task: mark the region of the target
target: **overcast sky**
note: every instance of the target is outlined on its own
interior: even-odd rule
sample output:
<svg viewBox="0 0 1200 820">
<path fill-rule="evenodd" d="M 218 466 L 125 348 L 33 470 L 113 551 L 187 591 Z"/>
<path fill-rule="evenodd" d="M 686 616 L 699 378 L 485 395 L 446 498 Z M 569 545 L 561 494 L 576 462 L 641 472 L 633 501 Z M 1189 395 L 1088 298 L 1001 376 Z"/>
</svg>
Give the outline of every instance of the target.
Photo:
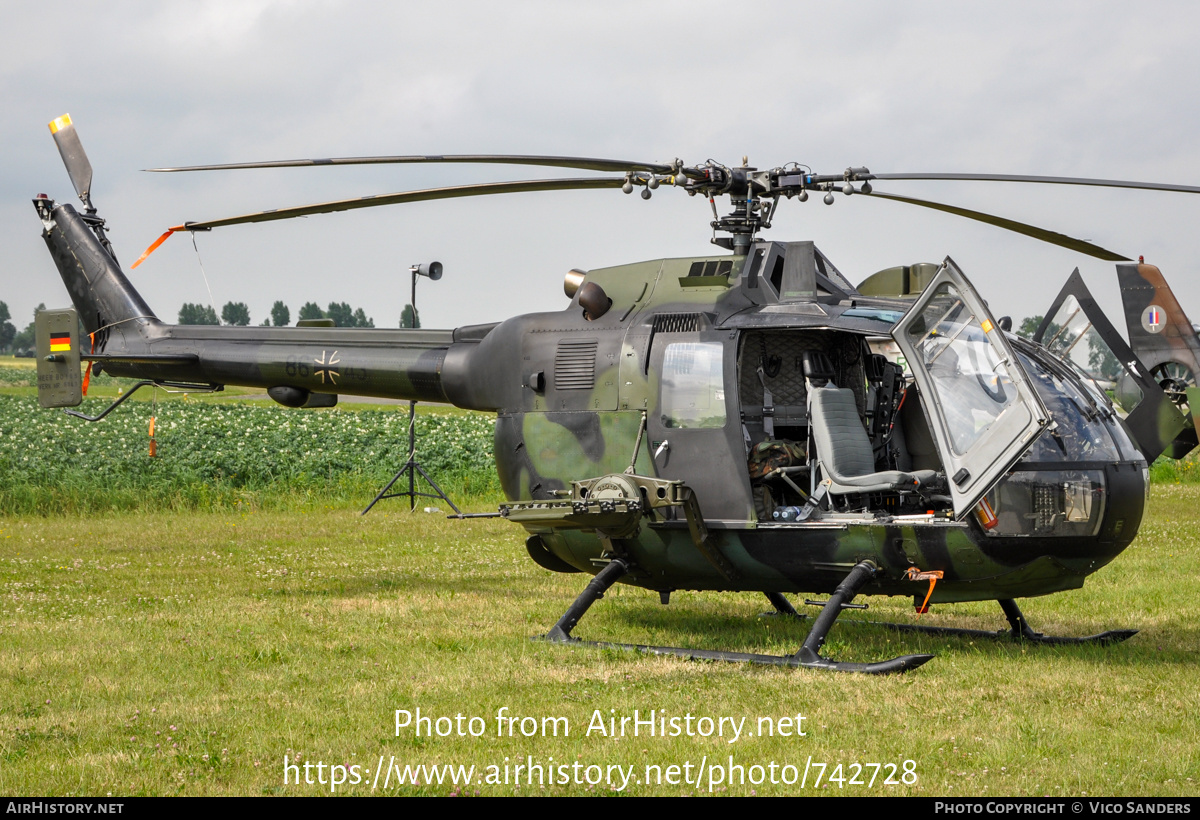
<svg viewBox="0 0 1200 820">
<path fill-rule="evenodd" d="M 46 123 L 69 111 L 95 168 L 93 197 L 126 266 L 169 225 L 275 207 L 457 183 L 555 175 L 542 169 L 446 166 L 287 169 L 181 175 L 143 174 L 151 166 L 285 158 L 420 153 L 535 153 L 737 164 L 745 154 L 759 168 L 800 161 L 823 174 L 862 164 L 877 172 L 940 171 L 1087 176 L 1200 185 L 1197 149 L 1200 5 L 1186 2 L 823 3 L 255 2 L 29 4 L 9 1 L 0 33 L 3 115 L 0 121 L 0 296 L 23 328 L 37 302 L 60 307 L 69 301 L 39 235 L 41 226 L 29 201 L 38 192 L 76 202 Z M 170 240 L 130 277 L 162 319 L 174 321 L 182 301 L 208 302 L 201 261 L 217 305 L 245 300 L 257 324 L 279 298 L 296 314 L 302 302 L 348 301 L 383 326 L 395 326 L 408 293 L 408 265 L 438 259 L 446 278 L 421 284 L 418 302 L 425 326 L 451 327 L 564 306 L 563 273 L 647 259 L 711 253 L 708 203 L 664 187 L 648 202 L 613 191 L 530 194 L 396 206 L 214 231 L 197 237 L 198 254 L 185 234 Z M 1076 265 L 1109 311 L 1117 306 L 1113 265 L 1002 231 L 911 206 L 840 195 L 836 204 L 786 202 L 767 238 L 813 239 L 853 282 L 890 265 L 955 258 L 999 315 L 1041 314 Z M 1159 265 L 1195 320 L 1200 320 L 1199 242 L 1200 196 L 1011 184 L 889 183 L 884 190 L 945 201 L 1044 226 Z"/>
</svg>

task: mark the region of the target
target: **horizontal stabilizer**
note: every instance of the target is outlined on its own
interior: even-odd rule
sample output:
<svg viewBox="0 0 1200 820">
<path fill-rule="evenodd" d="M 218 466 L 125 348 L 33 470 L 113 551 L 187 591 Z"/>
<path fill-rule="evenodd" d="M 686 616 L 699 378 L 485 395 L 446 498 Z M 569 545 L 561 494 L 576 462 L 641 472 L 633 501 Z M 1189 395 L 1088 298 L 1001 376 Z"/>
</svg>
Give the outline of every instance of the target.
<svg viewBox="0 0 1200 820">
<path fill-rule="evenodd" d="M 195 354 L 158 354 L 148 353 L 139 355 L 131 354 L 83 354 L 81 357 L 83 361 L 106 363 L 129 364 L 189 365 L 199 363 L 199 356 Z"/>
</svg>

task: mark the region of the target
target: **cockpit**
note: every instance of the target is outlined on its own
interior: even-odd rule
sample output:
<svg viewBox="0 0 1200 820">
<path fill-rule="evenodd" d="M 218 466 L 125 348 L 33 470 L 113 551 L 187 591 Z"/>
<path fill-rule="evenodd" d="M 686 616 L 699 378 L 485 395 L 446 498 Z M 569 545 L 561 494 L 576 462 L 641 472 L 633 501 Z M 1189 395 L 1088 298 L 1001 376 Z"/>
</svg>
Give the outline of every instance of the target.
<svg viewBox="0 0 1200 820">
<path fill-rule="evenodd" d="M 1098 536 L 1133 523 L 1104 517 L 1114 491 L 1145 493 L 1146 462 L 1105 394 L 1074 367 L 1037 346 L 1002 333 L 956 281 L 936 281 L 922 302 L 898 323 L 893 334 L 906 360 L 900 363 L 872 351 L 867 334 L 837 329 L 762 328 L 742 332 L 737 353 L 737 382 L 749 477 L 759 526 L 828 521 L 845 516 L 890 517 L 899 521 L 962 518 L 970 512 L 988 537 Z"/>
</svg>

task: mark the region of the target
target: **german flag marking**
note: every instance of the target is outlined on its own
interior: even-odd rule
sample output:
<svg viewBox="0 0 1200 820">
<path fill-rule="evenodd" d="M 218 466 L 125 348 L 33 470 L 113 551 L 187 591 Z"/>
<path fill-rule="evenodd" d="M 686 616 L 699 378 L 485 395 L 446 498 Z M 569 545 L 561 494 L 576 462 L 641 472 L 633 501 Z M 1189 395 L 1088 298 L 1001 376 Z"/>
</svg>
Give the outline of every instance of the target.
<svg viewBox="0 0 1200 820">
<path fill-rule="evenodd" d="M 63 352 L 70 352 L 71 348 L 69 331 L 61 333 L 52 333 L 50 336 L 50 350 L 52 353 Z"/>
</svg>

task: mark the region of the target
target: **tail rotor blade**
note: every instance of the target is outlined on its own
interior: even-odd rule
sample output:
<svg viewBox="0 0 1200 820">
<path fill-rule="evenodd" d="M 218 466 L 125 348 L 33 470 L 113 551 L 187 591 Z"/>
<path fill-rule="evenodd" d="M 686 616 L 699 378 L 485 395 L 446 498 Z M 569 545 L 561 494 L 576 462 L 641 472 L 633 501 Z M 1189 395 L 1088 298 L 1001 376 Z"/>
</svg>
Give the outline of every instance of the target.
<svg viewBox="0 0 1200 820">
<path fill-rule="evenodd" d="M 65 113 L 48 124 L 73 185 L 80 199 L 87 208 L 91 209 L 90 190 L 93 174 L 92 168 L 69 115 Z"/>
</svg>

